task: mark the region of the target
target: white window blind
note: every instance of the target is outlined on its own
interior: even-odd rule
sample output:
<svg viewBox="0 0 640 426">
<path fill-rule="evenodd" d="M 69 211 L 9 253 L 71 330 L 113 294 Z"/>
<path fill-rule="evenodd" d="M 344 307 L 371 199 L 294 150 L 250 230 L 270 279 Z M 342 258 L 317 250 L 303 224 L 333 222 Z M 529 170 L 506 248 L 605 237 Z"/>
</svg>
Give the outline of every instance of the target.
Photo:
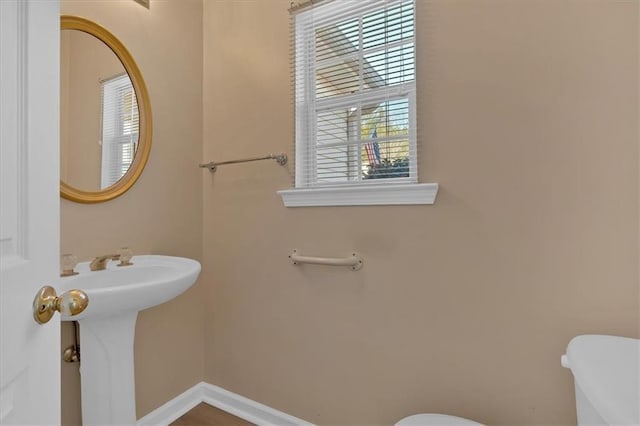
<svg viewBox="0 0 640 426">
<path fill-rule="evenodd" d="M 136 96 L 131 82 L 127 74 L 102 81 L 102 133 L 101 137 L 102 149 L 101 189 L 107 188 L 117 182 L 128 170 L 133 160 L 137 146 L 139 129 L 139 116 Z"/>
<path fill-rule="evenodd" d="M 299 188 L 364 185 L 379 183 L 398 183 L 417 182 L 417 162 L 415 96 L 415 59 L 414 0 L 332 0 L 303 11 L 294 16 L 295 36 L 296 177 L 295 186 Z"/>
</svg>

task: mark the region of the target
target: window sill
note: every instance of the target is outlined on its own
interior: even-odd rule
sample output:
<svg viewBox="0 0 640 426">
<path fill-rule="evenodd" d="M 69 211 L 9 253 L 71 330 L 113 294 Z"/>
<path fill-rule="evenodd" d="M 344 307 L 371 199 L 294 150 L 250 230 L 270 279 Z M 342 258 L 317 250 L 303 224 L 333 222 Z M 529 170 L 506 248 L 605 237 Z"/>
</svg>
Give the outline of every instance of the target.
<svg viewBox="0 0 640 426">
<path fill-rule="evenodd" d="M 434 204 L 439 185 L 435 183 L 418 184 L 414 183 L 406 183 L 404 184 L 394 184 L 341 187 L 300 189 L 282 190 L 277 193 L 282 196 L 285 207 L 339 206 L 378 205 L 427 205 Z"/>
</svg>

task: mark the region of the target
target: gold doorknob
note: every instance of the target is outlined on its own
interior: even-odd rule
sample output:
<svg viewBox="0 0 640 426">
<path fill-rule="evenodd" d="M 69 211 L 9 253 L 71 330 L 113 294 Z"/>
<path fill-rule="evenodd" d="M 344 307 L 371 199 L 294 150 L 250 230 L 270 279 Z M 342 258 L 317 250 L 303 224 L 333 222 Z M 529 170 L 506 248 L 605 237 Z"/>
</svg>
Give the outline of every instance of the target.
<svg viewBox="0 0 640 426">
<path fill-rule="evenodd" d="M 34 299 L 33 304 L 34 319 L 37 323 L 42 324 L 47 323 L 53 316 L 56 311 L 71 316 L 77 315 L 85 310 L 89 303 L 89 299 L 85 292 L 78 290 L 69 290 L 58 297 L 54 288 L 49 286 L 44 286 L 39 290 Z"/>
</svg>

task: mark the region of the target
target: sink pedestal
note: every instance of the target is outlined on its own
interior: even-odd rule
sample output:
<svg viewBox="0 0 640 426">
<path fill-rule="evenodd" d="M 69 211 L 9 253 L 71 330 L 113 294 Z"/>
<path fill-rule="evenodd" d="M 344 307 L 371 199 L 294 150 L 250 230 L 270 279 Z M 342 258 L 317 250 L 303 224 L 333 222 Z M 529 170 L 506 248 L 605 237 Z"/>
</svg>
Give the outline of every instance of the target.
<svg viewBox="0 0 640 426">
<path fill-rule="evenodd" d="M 80 365 L 83 426 L 112 425 L 135 425 L 136 420 L 134 364 L 134 339 L 137 311 L 122 313 L 108 317 L 79 319 L 81 356 Z"/>
</svg>

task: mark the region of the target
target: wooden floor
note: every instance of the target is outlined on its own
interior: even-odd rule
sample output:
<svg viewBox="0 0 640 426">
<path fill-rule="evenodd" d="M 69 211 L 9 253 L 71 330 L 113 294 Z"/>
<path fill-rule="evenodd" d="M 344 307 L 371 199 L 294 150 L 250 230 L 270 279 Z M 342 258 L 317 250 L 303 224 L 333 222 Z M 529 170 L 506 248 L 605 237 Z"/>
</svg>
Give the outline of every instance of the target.
<svg viewBox="0 0 640 426">
<path fill-rule="evenodd" d="M 171 426 L 254 426 L 253 424 L 223 411 L 217 408 L 201 403 L 185 414 L 170 425 Z"/>
</svg>

